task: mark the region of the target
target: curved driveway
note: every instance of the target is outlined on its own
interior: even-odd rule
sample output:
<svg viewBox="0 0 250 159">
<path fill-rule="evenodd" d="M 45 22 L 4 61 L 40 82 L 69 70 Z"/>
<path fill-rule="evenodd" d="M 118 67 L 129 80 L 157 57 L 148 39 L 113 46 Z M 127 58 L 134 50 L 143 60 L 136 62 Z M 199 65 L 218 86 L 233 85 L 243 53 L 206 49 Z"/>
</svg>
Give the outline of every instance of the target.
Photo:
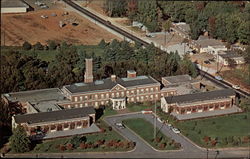
<svg viewBox="0 0 250 159">
<path fill-rule="evenodd" d="M 131 113 L 130 114 L 126 114 L 111 116 L 103 119 L 110 125 L 119 133 L 126 138 L 135 142 L 136 142 L 136 148 L 130 152 L 90 152 L 58 153 L 46 153 L 35 155 L 37 154 L 7 154 L 6 158 L 7 157 L 20 157 L 24 158 L 37 157 L 54 158 L 52 157 L 61 158 L 119 158 L 202 158 L 207 159 L 207 153 L 206 149 L 197 147 L 184 137 L 180 135 L 174 133 L 170 130 L 168 126 L 164 125 L 157 120 L 157 127 L 161 129 L 162 133 L 178 142 L 182 144 L 182 150 L 171 150 L 163 152 L 155 151 L 152 147 L 147 144 L 133 132 L 126 128 L 122 129 L 117 128 L 114 124 L 117 122 L 120 122 L 125 119 L 134 118 L 143 118 L 147 120 L 153 124 L 155 120 L 151 114 Z M 249 158 L 250 149 L 242 149 L 242 150 L 235 148 L 236 149 L 232 149 L 220 150 L 218 155 L 215 150 L 209 150 L 208 158 Z"/>
</svg>

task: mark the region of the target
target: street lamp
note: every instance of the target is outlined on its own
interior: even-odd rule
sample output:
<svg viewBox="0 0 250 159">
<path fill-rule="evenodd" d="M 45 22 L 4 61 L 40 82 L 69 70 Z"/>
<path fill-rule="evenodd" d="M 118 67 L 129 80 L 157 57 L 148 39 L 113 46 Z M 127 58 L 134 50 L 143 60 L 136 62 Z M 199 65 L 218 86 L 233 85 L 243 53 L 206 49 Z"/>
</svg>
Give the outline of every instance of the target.
<svg viewBox="0 0 250 159">
<path fill-rule="evenodd" d="M 154 128 L 154 140 L 156 137 L 156 99 L 155 101 L 155 115 Z"/>
<path fill-rule="evenodd" d="M 215 159 L 216 159 L 219 154 L 219 150 L 217 150 L 216 153 Z"/>
<path fill-rule="evenodd" d="M 207 159 L 208 159 L 208 155 L 209 151 L 207 147 Z"/>
</svg>

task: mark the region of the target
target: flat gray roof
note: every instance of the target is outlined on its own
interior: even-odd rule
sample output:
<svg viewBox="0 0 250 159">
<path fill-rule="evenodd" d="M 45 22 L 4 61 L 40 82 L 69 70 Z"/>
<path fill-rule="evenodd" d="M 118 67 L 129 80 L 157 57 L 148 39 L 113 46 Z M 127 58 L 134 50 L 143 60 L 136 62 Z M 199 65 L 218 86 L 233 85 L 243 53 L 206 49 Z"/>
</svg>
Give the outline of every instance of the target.
<svg viewBox="0 0 250 159">
<path fill-rule="evenodd" d="M 192 82 L 193 81 L 191 77 L 192 76 L 186 75 L 178 75 L 174 76 L 162 77 L 162 78 L 166 80 L 171 84 L 175 84 L 187 82 Z"/>
<path fill-rule="evenodd" d="M 50 88 L 48 89 L 42 89 L 38 90 L 24 91 L 11 93 L 3 94 L 9 101 L 14 102 L 27 102 L 31 103 L 33 107 L 34 107 L 39 110 L 37 111 L 43 112 L 47 112 L 49 108 L 50 109 L 53 111 L 56 110 L 60 110 L 60 107 L 56 104 L 59 102 L 66 102 L 70 101 L 70 100 L 66 98 L 59 88 Z"/>
<path fill-rule="evenodd" d="M 166 97 L 165 98 L 168 104 L 177 103 L 188 103 L 200 101 L 210 100 L 217 99 L 226 98 L 230 96 L 234 96 L 235 95 L 235 91 L 231 89 L 221 89 L 223 90 L 218 90 L 206 92 L 195 93 L 193 94 L 188 94 L 176 96 L 172 96 Z"/>
<path fill-rule="evenodd" d="M 21 8 L 22 7 L 29 8 L 29 6 L 20 0 L 1 0 L 1 8 Z"/>
<path fill-rule="evenodd" d="M 66 86 L 64 87 L 67 89 L 72 93 L 76 93 L 94 91 L 111 89 L 118 84 L 122 85 L 124 87 L 131 87 L 139 85 L 155 84 L 159 84 L 159 82 L 149 76 L 138 76 L 134 78 L 121 78 L 117 77 L 115 82 L 110 79 L 112 78 L 108 78 L 90 83 L 74 84 Z"/>
<path fill-rule="evenodd" d="M 63 101 L 67 100 L 65 96 L 64 96 L 59 88 L 51 88 L 47 89 L 43 89 L 27 91 L 16 92 L 3 94 L 8 100 L 13 102 L 17 101 L 21 101 L 24 102 L 28 101 L 32 103 L 36 102 L 49 101 L 53 101 L 51 100 L 58 101 Z"/>
<path fill-rule="evenodd" d="M 22 123 L 34 124 L 35 123 L 47 122 L 54 121 L 72 119 L 77 118 L 86 117 L 90 114 L 95 114 L 95 111 L 93 107 L 91 105 L 90 107 L 76 108 L 59 110 L 55 111 L 47 112 L 43 112 L 30 114 L 18 115 L 14 116 L 15 121 L 19 124 Z"/>
<path fill-rule="evenodd" d="M 200 47 L 216 46 L 225 46 L 223 43 L 218 40 L 214 39 L 200 39 L 195 42 L 199 45 L 200 45 Z"/>
<path fill-rule="evenodd" d="M 242 56 L 232 51 L 219 51 L 219 56 L 220 56 L 224 58 L 237 58 L 241 57 L 244 58 Z"/>
</svg>

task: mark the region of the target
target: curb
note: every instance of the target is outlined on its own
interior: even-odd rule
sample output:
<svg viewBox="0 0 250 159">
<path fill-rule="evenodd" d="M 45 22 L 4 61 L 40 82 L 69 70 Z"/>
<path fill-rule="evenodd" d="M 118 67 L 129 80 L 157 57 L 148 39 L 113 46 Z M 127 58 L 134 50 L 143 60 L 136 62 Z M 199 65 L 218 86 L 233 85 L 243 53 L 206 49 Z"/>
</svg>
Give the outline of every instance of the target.
<svg viewBox="0 0 250 159">
<path fill-rule="evenodd" d="M 130 139 L 129 139 L 125 136 L 116 130 L 116 127 L 114 130 L 120 135 L 126 139 L 126 140 L 130 141 Z M 102 120 L 108 125 L 112 127 L 112 125 L 111 125 L 104 119 Z"/>
<path fill-rule="evenodd" d="M 155 148 L 151 145 L 145 140 L 135 132 L 127 126 L 125 127 L 128 129 L 134 134 L 138 137 L 145 143 L 154 150 L 158 152 L 176 152 L 183 151 L 183 148 L 176 150 L 159 150 Z"/>
<path fill-rule="evenodd" d="M 121 114 L 117 114 L 108 116 L 105 116 L 103 119 L 112 117 L 121 116 L 133 114 L 140 114 L 142 112 L 138 111 L 140 112 L 133 112 Z"/>
<path fill-rule="evenodd" d="M 19 155 L 23 156 L 27 156 L 26 155 L 30 156 L 39 155 L 37 156 L 46 154 L 57 155 L 63 155 L 68 154 L 66 155 L 75 154 L 79 154 L 77 155 L 86 154 L 108 154 L 113 153 L 111 154 L 116 153 L 116 154 L 123 153 L 128 153 L 132 152 L 136 150 L 136 148 L 135 146 L 132 150 L 126 151 L 114 151 L 98 152 L 70 152 L 54 153 L 55 152 L 48 153 L 50 152 L 44 153 L 20 153 L 6 154 L 4 155 L 10 157 L 21 156 Z"/>
</svg>

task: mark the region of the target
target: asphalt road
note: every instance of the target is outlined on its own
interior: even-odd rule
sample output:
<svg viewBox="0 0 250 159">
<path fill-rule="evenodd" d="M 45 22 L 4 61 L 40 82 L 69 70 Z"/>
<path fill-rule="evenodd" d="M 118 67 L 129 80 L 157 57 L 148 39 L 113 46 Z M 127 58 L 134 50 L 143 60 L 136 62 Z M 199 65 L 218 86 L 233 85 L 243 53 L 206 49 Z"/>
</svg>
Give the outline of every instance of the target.
<svg viewBox="0 0 250 159">
<path fill-rule="evenodd" d="M 127 128 L 121 129 L 114 125 L 116 122 L 120 122 L 125 119 L 134 118 L 143 118 L 149 121 L 153 124 L 154 120 L 153 115 L 149 114 L 133 113 L 135 114 L 124 114 L 110 117 L 106 117 L 104 120 L 110 125 L 119 133 L 126 138 L 137 143 L 135 149 L 130 152 L 100 152 L 64 153 L 50 153 L 38 154 L 38 156 L 35 154 L 23 154 L 13 155 L 9 154 L 5 157 L 17 157 L 15 158 L 23 157 L 21 158 L 31 157 L 36 158 L 34 157 L 52 158 L 54 157 L 59 158 L 63 157 L 64 158 L 203 158 L 207 158 L 207 150 L 203 148 L 200 148 L 191 143 L 191 142 L 181 135 L 176 134 L 170 130 L 168 126 L 163 124 L 157 120 L 156 121 L 158 128 L 161 128 L 162 133 L 178 142 L 182 144 L 182 149 L 178 150 L 161 152 L 155 150 L 134 133 Z M 248 158 L 250 150 L 248 149 L 243 149 L 241 150 L 236 148 L 232 149 L 219 150 L 219 154 L 214 150 L 209 150 L 208 154 L 208 158 Z"/>
</svg>

